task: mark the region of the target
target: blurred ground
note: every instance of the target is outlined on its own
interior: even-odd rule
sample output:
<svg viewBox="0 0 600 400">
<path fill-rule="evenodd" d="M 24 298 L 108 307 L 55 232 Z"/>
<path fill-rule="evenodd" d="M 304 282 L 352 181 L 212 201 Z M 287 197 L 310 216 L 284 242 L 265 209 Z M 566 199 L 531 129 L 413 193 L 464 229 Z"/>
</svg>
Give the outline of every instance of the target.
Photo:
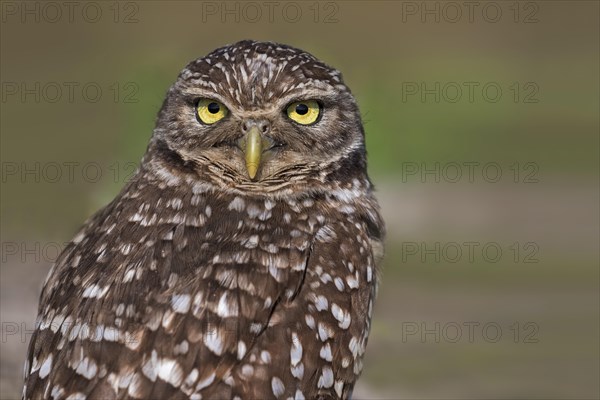
<svg viewBox="0 0 600 400">
<path fill-rule="evenodd" d="M 52 259 L 86 217 L 113 198 L 142 156 L 165 92 L 185 63 L 219 46 L 248 38 L 278 41 L 306 49 L 341 70 L 358 101 L 365 124 L 370 172 L 377 186 L 389 232 L 383 279 L 363 374 L 354 398 L 363 399 L 587 399 L 600 397 L 599 370 L 599 256 L 600 4 L 596 1 L 497 1 L 465 2 L 361 1 L 279 2 L 271 19 L 265 9 L 256 20 L 245 2 L 157 1 L 121 2 L 0 2 L 0 148 L 1 168 L 0 215 L 1 255 L 0 278 L 0 398 L 18 398 L 22 363 L 35 316 L 40 287 Z M 52 14 L 66 4 L 74 4 L 75 13 Z"/>
</svg>

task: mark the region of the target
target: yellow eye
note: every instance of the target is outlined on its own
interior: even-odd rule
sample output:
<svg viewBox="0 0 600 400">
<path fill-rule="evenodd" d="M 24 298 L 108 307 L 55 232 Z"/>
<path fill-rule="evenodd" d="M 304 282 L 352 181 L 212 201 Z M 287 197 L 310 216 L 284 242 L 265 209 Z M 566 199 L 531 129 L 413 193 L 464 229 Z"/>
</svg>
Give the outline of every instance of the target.
<svg viewBox="0 0 600 400">
<path fill-rule="evenodd" d="M 215 100 L 203 98 L 199 100 L 197 107 L 197 114 L 199 118 L 203 123 L 208 124 L 213 124 L 225 117 L 228 113 L 228 109 L 221 103 Z"/>
<path fill-rule="evenodd" d="M 295 102 L 289 105 L 287 109 L 287 114 L 289 118 L 298 123 L 304 125 L 308 125 L 314 123 L 318 119 L 320 112 L 320 107 L 317 101 L 312 100 L 303 101 Z"/>
</svg>

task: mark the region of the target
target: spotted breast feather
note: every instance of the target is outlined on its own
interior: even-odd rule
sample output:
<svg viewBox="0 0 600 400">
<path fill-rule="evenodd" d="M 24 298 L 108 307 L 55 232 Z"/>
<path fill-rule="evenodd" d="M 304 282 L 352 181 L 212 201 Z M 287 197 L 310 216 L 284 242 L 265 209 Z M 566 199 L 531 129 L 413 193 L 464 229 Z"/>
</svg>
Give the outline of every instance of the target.
<svg viewBox="0 0 600 400">
<path fill-rule="evenodd" d="M 209 186 L 188 184 L 182 181 L 169 186 L 158 181 L 137 178 L 128 185 L 121 195 L 83 227 L 59 258 L 42 295 L 41 308 L 28 359 L 25 398 L 191 398 L 347 398 L 361 369 L 376 285 L 376 261 L 378 234 L 369 231 L 369 226 L 379 224 L 377 211 L 370 198 L 354 199 L 348 189 L 327 194 L 281 199 L 213 192 Z"/>
</svg>

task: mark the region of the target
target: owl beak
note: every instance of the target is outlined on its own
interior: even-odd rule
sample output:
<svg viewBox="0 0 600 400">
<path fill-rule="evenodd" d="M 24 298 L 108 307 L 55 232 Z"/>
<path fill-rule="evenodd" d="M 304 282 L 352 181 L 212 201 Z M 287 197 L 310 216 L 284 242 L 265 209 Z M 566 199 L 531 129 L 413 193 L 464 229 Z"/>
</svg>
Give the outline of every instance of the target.
<svg viewBox="0 0 600 400">
<path fill-rule="evenodd" d="M 261 160 L 263 149 L 262 138 L 258 127 L 253 126 L 247 134 L 245 138 L 245 142 L 243 150 L 245 154 L 245 162 L 249 177 L 254 180 L 256 176 Z"/>
</svg>

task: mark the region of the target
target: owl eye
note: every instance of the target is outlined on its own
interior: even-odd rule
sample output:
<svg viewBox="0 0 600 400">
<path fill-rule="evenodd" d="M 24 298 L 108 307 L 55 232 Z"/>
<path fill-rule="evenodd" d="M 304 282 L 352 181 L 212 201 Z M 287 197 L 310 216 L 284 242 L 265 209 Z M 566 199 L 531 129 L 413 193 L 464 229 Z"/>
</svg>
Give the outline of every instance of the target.
<svg viewBox="0 0 600 400">
<path fill-rule="evenodd" d="M 309 100 L 305 101 L 301 101 L 295 102 L 291 104 L 287 107 L 287 116 L 294 121 L 300 124 L 304 125 L 308 125 L 312 124 L 317 121 L 321 111 L 321 108 L 318 102 L 313 100 Z"/>
<path fill-rule="evenodd" d="M 220 102 L 215 100 L 203 98 L 198 101 L 197 108 L 197 114 L 200 121 L 206 124 L 213 124 L 224 118 L 228 113 L 228 109 Z"/>
</svg>

